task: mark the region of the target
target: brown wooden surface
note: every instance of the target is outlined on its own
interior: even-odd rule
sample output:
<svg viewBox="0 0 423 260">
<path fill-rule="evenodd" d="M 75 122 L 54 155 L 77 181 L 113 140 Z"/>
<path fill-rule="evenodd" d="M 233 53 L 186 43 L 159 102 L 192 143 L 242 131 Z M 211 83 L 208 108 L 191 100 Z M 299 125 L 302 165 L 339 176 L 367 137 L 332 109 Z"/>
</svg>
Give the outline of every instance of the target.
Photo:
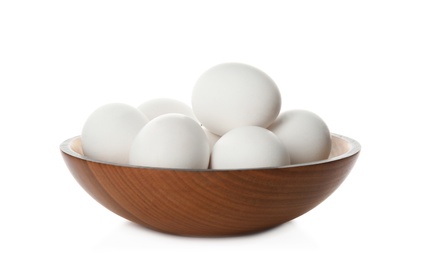
<svg viewBox="0 0 423 260">
<path fill-rule="evenodd" d="M 109 164 L 90 160 L 83 156 L 78 137 L 66 141 L 61 145 L 62 155 L 70 171 L 78 182 L 94 199 L 113 212 L 127 219 L 152 229 L 173 234 L 193 236 L 228 236 L 260 231 L 276 226 L 300 216 L 315 207 L 333 193 L 344 180 L 354 165 L 360 150 L 359 144 L 348 138 L 332 134 L 333 147 L 331 156 L 335 158 L 317 163 L 269 169 L 233 170 L 182 170 L 135 167 Z"/>
</svg>

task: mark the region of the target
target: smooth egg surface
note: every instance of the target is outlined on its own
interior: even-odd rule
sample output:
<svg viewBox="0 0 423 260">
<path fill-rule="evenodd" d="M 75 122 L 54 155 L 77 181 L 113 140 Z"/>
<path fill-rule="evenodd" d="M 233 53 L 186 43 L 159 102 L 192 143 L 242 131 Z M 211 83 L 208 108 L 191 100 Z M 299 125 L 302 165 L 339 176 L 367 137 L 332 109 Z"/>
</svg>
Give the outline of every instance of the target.
<svg viewBox="0 0 423 260">
<path fill-rule="evenodd" d="M 133 165 L 166 168 L 201 169 L 208 168 L 210 153 L 207 137 L 199 124 L 193 119 L 187 116 L 180 114 L 164 114 L 153 119 L 146 124 L 136 137 L 134 141 L 130 152 L 129 163 Z"/>
<path fill-rule="evenodd" d="M 185 115 L 190 117 L 196 120 L 195 116 L 191 108 L 186 104 L 178 100 L 167 98 L 155 98 L 157 99 L 152 99 L 142 103 L 137 107 L 141 112 L 146 115 L 149 120 L 151 120 L 161 115 L 171 113 L 177 113 Z"/>
<path fill-rule="evenodd" d="M 222 136 L 219 136 L 211 132 L 207 129 L 204 127 L 202 127 L 205 133 L 209 144 L 210 152 L 211 152 L 215 144 L 220 138 Z"/>
<path fill-rule="evenodd" d="M 219 139 L 214 146 L 211 157 L 211 169 L 240 169 L 251 168 L 274 167 L 284 166 L 290 164 L 289 154 L 283 144 L 277 136 L 267 129 L 255 126 L 246 126 L 242 127 L 236 128 L 228 132 Z"/>
<path fill-rule="evenodd" d="M 312 112 L 305 110 L 289 110 L 281 114 L 268 129 L 276 134 L 282 141 L 287 148 L 289 152 L 291 160 L 291 164 L 305 163 L 327 159 L 331 149 L 331 141 L 330 132 L 326 124 L 319 116 Z"/>
<path fill-rule="evenodd" d="M 260 70 L 249 65 L 238 63 L 225 63 L 213 67 L 202 74 L 197 81 L 193 89 L 192 96 L 192 108 L 196 117 L 208 130 L 218 135 L 222 135 L 234 128 L 242 126 L 255 126 L 268 127 L 276 118 L 280 112 L 281 104 L 281 96 L 278 88 L 274 81 L 266 74 Z"/>
<path fill-rule="evenodd" d="M 141 129 L 148 121 L 147 117 L 134 107 L 125 104 L 117 103 L 111 103 L 100 107 L 93 112 L 88 118 L 84 124 L 81 136 L 82 147 L 85 155 L 91 158 L 103 161 L 126 164 L 128 163 L 129 151 L 135 137 Z"/>
</svg>

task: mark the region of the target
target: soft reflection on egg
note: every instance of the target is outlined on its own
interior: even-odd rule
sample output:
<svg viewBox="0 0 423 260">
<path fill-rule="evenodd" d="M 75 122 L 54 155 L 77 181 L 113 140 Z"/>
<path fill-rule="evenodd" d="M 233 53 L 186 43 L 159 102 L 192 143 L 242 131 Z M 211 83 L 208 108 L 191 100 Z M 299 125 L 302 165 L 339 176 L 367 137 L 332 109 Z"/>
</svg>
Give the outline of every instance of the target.
<svg viewBox="0 0 423 260">
<path fill-rule="evenodd" d="M 206 128 L 204 126 L 202 127 L 206 135 L 208 142 L 210 150 L 210 152 L 211 152 L 215 144 L 220 138 L 221 137 L 211 132 Z"/>
<path fill-rule="evenodd" d="M 133 165 L 144 166 L 168 168 L 203 169 L 208 168 L 210 154 L 208 142 L 205 134 L 202 128 L 196 121 L 189 117 L 181 114 L 166 114 L 157 117 L 147 123 L 142 129 L 136 137 L 131 148 L 129 159 L 129 163 Z"/>
<path fill-rule="evenodd" d="M 222 135 L 232 129 L 242 126 L 255 126 L 268 127 L 276 118 L 280 112 L 281 104 L 281 96 L 278 88 L 274 81 L 266 74 L 258 69 L 249 65 L 238 63 L 224 63 L 211 68 L 202 74 L 195 84 L 192 94 L 192 108 L 196 117 L 208 130 L 218 135 Z"/>
<path fill-rule="evenodd" d="M 82 146 L 85 155 L 91 158 L 103 161 L 126 164 L 128 163 L 129 150 L 135 137 L 148 120 L 141 112 L 134 107 L 125 104 L 117 103 L 111 103 L 103 106 L 94 111 L 88 118 L 84 124 L 81 136 Z"/>
<path fill-rule="evenodd" d="M 282 141 L 287 148 L 289 152 L 292 164 L 304 163 L 327 159 L 331 149 L 331 141 L 330 132 L 326 124 L 319 116 L 312 112 L 305 110 L 292 110 L 282 113 L 268 129 L 275 133 Z"/>
<path fill-rule="evenodd" d="M 250 168 L 277 167 L 287 165 L 290 163 L 289 153 L 276 135 L 267 129 L 255 126 L 247 126 L 236 128 L 228 132 L 219 139 L 214 146 L 211 157 L 211 169 L 237 169 Z"/>
</svg>

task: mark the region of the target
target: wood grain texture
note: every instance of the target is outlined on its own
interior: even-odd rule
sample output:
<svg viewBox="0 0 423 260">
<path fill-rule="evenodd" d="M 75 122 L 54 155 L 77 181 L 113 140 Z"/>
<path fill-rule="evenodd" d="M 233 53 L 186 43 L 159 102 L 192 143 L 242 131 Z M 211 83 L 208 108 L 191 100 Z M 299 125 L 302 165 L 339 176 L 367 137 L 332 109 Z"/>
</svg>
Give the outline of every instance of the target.
<svg viewBox="0 0 423 260">
<path fill-rule="evenodd" d="M 78 182 L 94 199 L 113 212 L 129 220 L 158 231 L 180 235 L 195 236 L 222 236 L 237 235 L 265 230 L 291 220 L 307 212 L 319 204 L 335 191 L 348 175 L 358 156 L 361 146 L 353 139 L 332 134 L 332 150 L 330 159 L 314 163 L 289 166 L 288 167 L 244 170 L 196 170 L 164 169 L 118 165 L 91 160 L 82 154 L 79 136 L 62 142 L 61 149 L 63 157 L 70 171 Z"/>
</svg>

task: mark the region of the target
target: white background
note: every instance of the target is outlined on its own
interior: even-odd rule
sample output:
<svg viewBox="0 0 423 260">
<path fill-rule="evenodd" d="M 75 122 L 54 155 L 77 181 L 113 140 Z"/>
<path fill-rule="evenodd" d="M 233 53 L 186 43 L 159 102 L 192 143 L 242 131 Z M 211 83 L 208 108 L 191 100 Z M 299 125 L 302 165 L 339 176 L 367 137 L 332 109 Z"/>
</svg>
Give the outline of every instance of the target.
<svg viewBox="0 0 423 260">
<path fill-rule="evenodd" d="M 397 259 L 422 259 L 422 197 L 422 153 L 423 21 L 423 5 L 421 1 L 229 1 L 90 1 L 0 1 L 0 161 L 0 259 L 66 259 L 111 258 L 122 257 L 144 259 L 166 258 L 209 259 L 379 259 L 391 256 Z M 200 74 L 211 66 L 228 61 L 248 63 L 266 72 L 279 85 L 283 99 L 283 109 L 300 108 L 311 110 L 320 115 L 334 132 L 354 138 L 362 144 L 362 151 L 356 165 L 346 180 L 332 196 L 312 211 L 290 222 L 263 233 L 233 238 L 190 238 L 162 234 L 139 227 L 113 214 L 92 199 L 77 183 L 66 168 L 59 151 L 59 144 L 66 139 L 78 135 L 87 116 L 98 106 L 111 102 L 124 102 L 135 106 L 153 97 L 166 97 L 178 99 L 189 104 L 192 87 Z"/>
</svg>

